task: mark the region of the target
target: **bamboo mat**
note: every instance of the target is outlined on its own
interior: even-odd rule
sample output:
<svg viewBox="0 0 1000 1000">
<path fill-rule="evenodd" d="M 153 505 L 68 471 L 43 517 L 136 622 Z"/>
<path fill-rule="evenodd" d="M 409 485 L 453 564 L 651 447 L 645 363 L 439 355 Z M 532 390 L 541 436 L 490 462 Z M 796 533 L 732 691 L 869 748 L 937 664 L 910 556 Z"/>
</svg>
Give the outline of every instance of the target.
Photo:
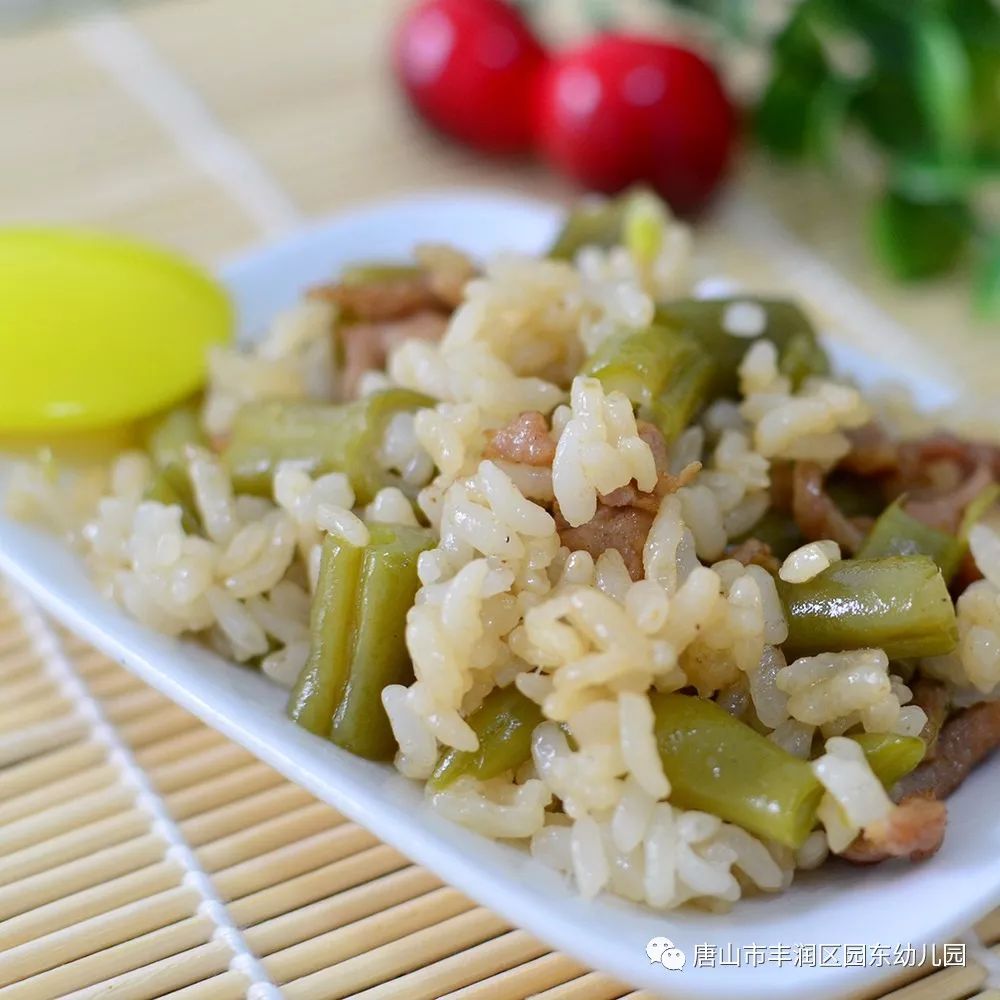
<svg viewBox="0 0 1000 1000">
<path fill-rule="evenodd" d="M 475 905 L 303 791 L 47 620 L 24 597 L 4 592 L 0 598 L 0 999 L 53 997 L 316 998 L 511 1000 L 532 995 L 551 1000 L 646 998 L 558 953 Z M 417 188 L 489 184 L 562 199 L 571 193 L 537 167 L 486 163 L 429 136 L 402 112 L 384 72 L 386 31 L 399 4 L 392 0 L 175 0 L 98 9 L 92 16 L 39 22 L 29 30 L 0 36 L 0 223 L 45 220 L 99 225 L 158 240 L 211 264 L 248 243 L 273 237 L 312 217 L 361 201 Z M 913 299 L 858 278 L 890 321 L 910 323 L 949 366 L 996 400 L 998 344 L 957 335 L 965 304 L 945 290 Z M 895 1000 L 1000 1000 L 1000 991 L 984 992 L 987 968 L 1000 966 L 1000 911 L 976 928 L 988 951 L 975 951 L 967 967 L 943 970 L 888 995 Z M 724 266 L 751 282 L 764 271 L 754 248 L 734 242 L 726 219 L 707 225 L 701 240 Z M 798 252 L 793 237 L 772 280 L 821 272 L 821 264 Z M 744 186 L 764 192 L 767 180 L 750 168 Z M 800 208 L 785 222 L 819 225 Z M 827 299 L 834 313 L 844 286 L 832 284 Z M 849 269 L 852 254 L 841 251 L 837 262 Z"/>
</svg>

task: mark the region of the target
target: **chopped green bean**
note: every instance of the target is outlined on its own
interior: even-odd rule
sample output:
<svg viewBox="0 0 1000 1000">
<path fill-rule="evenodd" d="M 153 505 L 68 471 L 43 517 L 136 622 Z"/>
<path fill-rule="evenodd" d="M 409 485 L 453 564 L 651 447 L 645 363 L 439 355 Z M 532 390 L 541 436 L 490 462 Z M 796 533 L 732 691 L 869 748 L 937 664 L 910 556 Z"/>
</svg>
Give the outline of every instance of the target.
<svg viewBox="0 0 1000 1000">
<path fill-rule="evenodd" d="M 784 648 L 789 657 L 862 648 L 882 648 L 890 659 L 939 655 L 954 650 L 958 637 L 955 610 L 939 567 L 924 554 L 837 562 L 810 580 L 796 585 L 778 581 L 778 588 L 785 607 L 790 632 Z"/>
<path fill-rule="evenodd" d="M 207 440 L 201 425 L 198 405 L 193 401 L 176 407 L 154 418 L 146 424 L 142 435 L 144 445 L 154 465 L 154 475 L 146 493 L 147 499 L 178 506 L 182 509 L 182 524 L 187 533 L 197 533 L 201 530 L 192 488 L 187 469 L 185 450 L 188 445 L 204 445 Z"/>
<path fill-rule="evenodd" d="M 375 458 L 390 419 L 396 414 L 433 404 L 425 395 L 402 389 L 389 389 L 349 403 L 339 405 L 310 402 L 271 402 L 245 407 L 237 415 L 224 457 L 237 491 L 265 495 L 270 494 L 275 468 L 281 461 L 294 460 L 312 474 L 338 471 L 347 474 L 359 503 L 368 503 L 382 486 L 403 484 L 379 467 Z"/>
<path fill-rule="evenodd" d="M 301 725 L 359 756 L 381 760 L 392 758 L 396 746 L 389 722 L 381 702 L 381 692 L 389 684 L 407 684 L 414 678 L 405 642 L 405 619 L 418 588 L 417 560 L 420 553 L 434 544 L 430 531 L 404 526 L 379 524 L 370 526 L 371 540 L 363 549 L 330 535 L 324 540 L 318 585 L 313 604 L 310 654 L 289 702 L 289 714 Z"/>
<path fill-rule="evenodd" d="M 645 329 L 608 338 L 588 361 L 584 372 L 599 379 L 607 391 L 622 391 L 638 408 L 639 416 L 656 424 L 669 442 L 688 425 L 707 401 L 707 387 L 712 375 L 712 361 L 689 336 L 667 328 L 654 326 Z"/>
<path fill-rule="evenodd" d="M 654 400 L 648 411 L 648 419 L 657 426 L 668 443 L 677 438 L 692 422 L 709 400 L 708 389 L 712 376 L 713 361 L 700 350 L 694 350 L 687 355 L 676 375 Z M 645 416 L 640 410 L 640 416 Z"/>
<path fill-rule="evenodd" d="M 656 197 L 642 188 L 627 191 L 621 195 L 610 199 L 595 199 L 582 202 L 569 213 L 549 253 L 550 258 L 572 261 L 579 250 L 586 246 L 609 248 L 625 242 L 626 223 L 633 204 Z"/>
<path fill-rule="evenodd" d="M 467 774 L 481 780 L 493 777 L 518 767 L 531 757 L 531 733 L 543 720 L 541 709 L 512 685 L 492 691 L 466 721 L 479 737 L 479 748 L 473 752 L 448 749 L 441 755 L 429 783 L 430 789 L 439 790 L 446 787 L 459 777 Z"/>
<path fill-rule="evenodd" d="M 189 478 L 184 470 L 170 466 L 155 471 L 145 494 L 145 499 L 179 507 L 182 513 L 181 525 L 187 534 L 200 534 L 202 530 Z"/>
<path fill-rule="evenodd" d="M 906 512 L 901 498 L 887 507 L 879 517 L 857 554 L 859 559 L 872 559 L 893 555 L 914 555 L 921 554 L 931 557 L 940 568 L 946 581 L 950 581 L 960 565 L 964 548 L 960 541 L 953 536 L 913 518 Z"/>
<path fill-rule="evenodd" d="M 154 418 L 146 427 L 144 435 L 144 445 L 154 464 L 159 468 L 178 467 L 186 470 L 185 447 L 190 444 L 203 445 L 207 441 L 201 425 L 198 407 L 196 403 L 188 403 L 176 407 Z"/>
<path fill-rule="evenodd" d="M 923 741 L 916 737 L 892 733 L 864 733 L 851 736 L 861 747 L 872 770 L 887 790 L 891 789 L 899 780 L 918 766 L 924 758 L 926 747 Z"/>
<path fill-rule="evenodd" d="M 813 828 L 823 788 L 807 762 L 796 758 L 707 699 L 678 694 L 658 694 L 652 698 L 659 755 L 672 788 L 670 802 L 682 808 L 706 811 L 741 826 L 750 832 L 794 848 L 801 846 Z"/>
<path fill-rule="evenodd" d="M 737 296 L 732 298 L 710 299 L 684 299 L 657 304 L 654 322 L 689 334 L 714 361 L 712 381 L 708 389 L 709 398 L 737 396 L 739 384 L 738 369 L 754 339 L 729 333 L 725 327 L 728 308 L 739 303 L 754 303 L 762 309 L 765 320 L 761 336 L 774 342 L 779 352 L 779 368 L 797 386 L 806 376 L 824 374 L 829 370 L 828 361 L 809 320 L 799 306 L 787 300 Z"/>
<path fill-rule="evenodd" d="M 311 607 L 310 636 L 310 654 L 290 697 L 289 714 L 300 725 L 318 735 L 328 736 L 334 712 L 342 697 L 349 672 L 353 630 L 360 597 L 360 582 L 365 550 L 344 541 L 333 535 L 326 535 L 322 545 L 320 567 Z"/>
</svg>

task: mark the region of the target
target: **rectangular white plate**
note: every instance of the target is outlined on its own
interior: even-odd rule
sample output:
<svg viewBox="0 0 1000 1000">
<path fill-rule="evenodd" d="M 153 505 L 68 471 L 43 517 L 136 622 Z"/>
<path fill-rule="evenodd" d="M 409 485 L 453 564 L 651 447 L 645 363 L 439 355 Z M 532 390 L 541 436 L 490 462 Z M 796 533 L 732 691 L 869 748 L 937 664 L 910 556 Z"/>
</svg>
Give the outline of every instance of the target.
<svg viewBox="0 0 1000 1000">
<path fill-rule="evenodd" d="M 745 900 L 725 917 L 691 911 L 660 914 L 609 897 L 583 903 L 560 876 L 538 864 L 516 848 L 486 840 L 438 818 L 425 806 L 421 788 L 387 767 L 360 760 L 307 733 L 284 718 L 285 693 L 259 674 L 222 660 L 200 646 L 159 635 L 134 622 L 94 591 L 81 566 L 59 540 L 10 520 L 0 519 L 0 566 L 68 626 L 161 691 L 313 793 L 486 906 L 584 962 L 658 994 L 690 1000 L 791 1000 L 807 996 L 814 1000 L 866 990 L 900 969 L 792 967 L 694 968 L 696 944 L 734 947 L 807 944 L 922 945 L 961 931 L 1000 901 L 1000 830 L 992 804 L 1000 800 L 1000 766 L 986 766 L 974 775 L 951 801 L 948 837 L 941 852 L 928 863 L 859 869 L 837 864 L 799 878 L 786 895 Z M 484 193 L 458 193 L 412 198 L 350 213 L 248 254 L 222 271 L 238 306 L 243 336 L 260 332 L 277 310 L 295 301 L 302 287 L 325 279 L 345 263 L 359 258 L 404 257 L 416 240 L 447 240 L 482 255 L 498 249 L 537 251 L 547 244 L 559 217 L 553 206 Z M 647 961 L 645 943 L 655 936 L 669 936 L 688 956 L 687 968 L 677 973 Z M 837 359 L 865 383 L 886 375 L 886 371 L 844 354 Z M 925 383 L 926 393 L 939 400 L 941 387 Z"/>
</svg>

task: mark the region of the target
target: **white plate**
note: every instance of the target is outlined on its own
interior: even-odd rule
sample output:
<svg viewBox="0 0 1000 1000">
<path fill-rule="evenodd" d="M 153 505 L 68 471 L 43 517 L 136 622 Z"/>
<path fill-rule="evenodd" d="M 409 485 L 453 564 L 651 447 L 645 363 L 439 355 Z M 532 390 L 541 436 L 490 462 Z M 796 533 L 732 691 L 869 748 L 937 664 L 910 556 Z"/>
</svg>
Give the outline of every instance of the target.
<svg viewBox="0 0 1000 1000">
<path fill-rule="evenodd" d="M 0 518 L 0 565 L 58 618 L 155 687 L 330 804 L 485 905 L 589 965 L 663 995 L 687 1000 L 824 999 L 869 987 L 900 969 L 793 967 L 693 967 L 697 944 L 720 947 L 873 944 L 920 946 L 963 930 L 1000 901 L 1000 831 L 991 804 L 1000 801 L 1000 767 L 984 767 L 967 782 L 951 803 L 949 832 L 944 848 L 930 863 L 886 865 L 866 870 L 837 865 L 800 878 L 787 894 L 744 901 L 725 917 L 693 912 L 659 914 L 609 897 L 583 903 L 561 877 L 512 847 L 486 840 L 438 818 L 425 807 L 420 787 L 386 767 L 361 760 L 299 729 L 283 717 L 285 693 L 257 673 L 226 662 L 197 645 L 154 634 L 96 595 L 79 564 L 56 538 Z M 302 286 L 323 279 L 343 263 L 360 258 L 404 255 L 417 239 L 447 239 L 481 254 L 498 248 L 538 250 L 550 236 L 558 215 L 551 206 L 489 194 L 464 193 L 413 198 L 347 214 L 245 256 L 224 269 L 223 276 L 238 303 L 244 334 L 261 330 L 277 309 L 294 301 Z M 683 972 L 668 971 L 646 959 L 645 944 L 655 936 L 669 936 L 688 956 Z M 846 363 L 867 381 L 883 373 L 853 357 Z M 940 388 L 927 384 L 925 390 L 940 399 Z"/>
</svg>

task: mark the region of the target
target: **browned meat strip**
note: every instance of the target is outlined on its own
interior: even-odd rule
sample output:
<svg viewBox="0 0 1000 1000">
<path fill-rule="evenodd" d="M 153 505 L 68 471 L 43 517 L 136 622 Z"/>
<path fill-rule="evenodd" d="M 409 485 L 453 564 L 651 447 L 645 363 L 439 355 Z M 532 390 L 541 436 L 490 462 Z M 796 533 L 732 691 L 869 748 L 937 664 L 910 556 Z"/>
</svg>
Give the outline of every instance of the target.
<svg viewBox="0 0 1000 1000">
<path fill-rule="evenodd" d="M 898 448 L 898 471 L 905 490 L 925 481 L 929 467 L 939 463 L 948 463 L 960 468 L 966 477 L 979 466 L 986 466 L 996 478 L 1000 478 L 1000 445 L 983 442 L 968 441 L 946 432 L 939 432 L 922 438 L 901 442 Z"/>
<path fill-rule="evenodd" d="M 341 375 L 341 394 L 346 398 L 354 398 L 359 377 L 367 370 L 384 368 L 389 353 L 404 340 L 413 339 L 435 341 L 441 339 L 447 324 L 447 319 L 441 314 L 430 311 L 422 311 L 406 318 L 383 322 L 352 323 L 339 329 L 343 353 Z"/>
<path fill-rule="evenodd" d="M 780 567 L 780 561 L 775 557 L 769 544 L 758 539 L 751 537 L 736 545 L 730 545 L 726 550 L 727 556 L 740 562 L 745 566 L 754 565 L 761 566 L 773 575 L 777 574 Z"/>
<path fill-rule="evenodd" d="M 844 515 L 825 491 L 823 470 L 819 465 L 809 462 L 796 462 L 793 473 L 792 510 L 794 518 L 803 536 L 810 541 L 829 539 L 836 541 L 844 551 L 852 554 L 858 550 L 864 538 L 864 530 Z"/>
<path fill-rule="evenodd" d="M 864 477 L 888 474 L 897 471 L 899 446 L 892 440 L 878 423 L 873 422 L 846 433 L 851 443 L 851 450 L 839 463 L 838 468 Z"/>
<path fill-rule="evenodd" d="M 930 678 L 920 677 L 912 685 L 912 704 L 923 709 L 927 716 L 927 721 L 920 735 L 926 746 L 926 750 L 923 763 L 933 760 L 936 754 L 937 742 L 942 727 L 947 717 L 950 705 L 950 697 L 947 687 L 940 682 Z"/>
<path fill-rule="evenodd" d="M 786 461 L 774 461 L 771 466 L 770 474 L 771 484 L 771 505 L 776 510 L 790 513 L 792 509 L 794 493 L 794 464 Z"/>
<path fill-rule="evenodd" d="M 637 424 L 638 435 L 650 447 L 657 472 L 657 482 L 652 492 L 645 493 L 639 490 L 634 481 L 609 493 L 600 495 L 600 503 L 613 507 L 621 507 L 632 506 L 649 511 L 655 514 L 663 497 L 675 492 L 695 479 L 702 466 L 700 462 L 691 462 L 675 476 L 669 472 L 669 456 L 666 442 L 662 434 L 654 424 L 639 420 Z"/>
<path fill-rule="evenodd" d="M 544 415 L 537 411 L 528 411 L 521 414 L 504 427 L 492 433 L 484 450 L 484 457 L 537 467 L 550 467 L 555 455 L 556 444 L 550 433 L 548 423 Z"/>
<path fill-rule="evenodd" d="M 900 781 L 893 791 L 900 800 L 922 795 L 940 799 L 947 798 L 965 779 L 975 767 L 1000 745 L 1000 701 L 976 704 L 954 715 L 942 728 L 939 735 L 934 760 L 924 763 Z"/>
<path fill-rule="evenodd" d="M 994 475 L 991 469 L 984 464 L 976 467 L 970 476 L 954 489 L 945 492 L 933 494 L 924 498 L 915 497 L 906 501 L 905 506 L 906 512 L 919 521 L 949 533 L 956 533 L 961 523 L 966 507 L 994 482 Z"/>
<path fill-rule="evenodd" d="M 407 317 L 426 309 L 440 310 L 442 305 L 423 274 L 418 273 L 411 276 L 396 277 L 380 281 L 349 283 L 335 283 L 315 287 L 309 290 L 309 296 L 334 303 L 351 320 L 379 322 Z"/>
<path fill-rule="evenodd" d="M 656 513 L 663 497 L 675 492 L 695 479 L 702 466 L 700 462 L 691 462 L 675 476 L 667 472 L 660 472 L 653 492 L 643 492 L 639 490 L 634 481 L 607 494 L 601 494 L 599 498 L 601 504 L 611 507 L 634 507 Z"/>
<path fill-rule="evenodd" d="M 908 856 L 911 861 L 923 860 L 933 855 L 940 847 L 944 837 L 947 820 L 947 810 L 945 804 L 930 798 L 910 797 L 896 805 L 885 819 L 872 824 L 843 852 L 842 857 L 857 864 L 873 864 L 891 858 Z"/>
<path fill-rule="evenodd" d="M 563 543 L 572 550 L 585 550 L 595 558 L 608 549 L 616 549 L 622 556 L 632 580 L 641 579 L 643 573 L 642 554 L 644 544 L 655 515 L 651 511 L 633 506 L 615 507 L 599 504 L 595 516 L 588 522 L 577 527 L 570 526 L 556 509 L 556 526 Z"/>
<path fill-rule="evenodd" d="M 661 474 L 668 472 L 669 462 L 669 454 L 665 438 L 659 428 L 647 421 L 638 420 L 636 424 L 638 436 L 650 447 L 657 472 Z"/>
</svg>

